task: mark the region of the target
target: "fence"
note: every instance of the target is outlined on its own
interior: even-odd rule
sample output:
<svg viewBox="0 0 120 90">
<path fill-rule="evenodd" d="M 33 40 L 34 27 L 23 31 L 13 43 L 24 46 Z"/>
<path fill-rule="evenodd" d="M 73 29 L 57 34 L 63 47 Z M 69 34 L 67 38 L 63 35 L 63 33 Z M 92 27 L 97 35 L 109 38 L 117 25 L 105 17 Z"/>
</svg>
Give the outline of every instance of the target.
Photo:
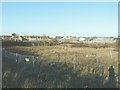
<svg viewBox="0 0 120 90">
<path fill-rule="evenodd" d="M 86 67 L 85 65 L 81 66 L 83 65 L 77 63 L 78 59 L 77 57 L 80 55 L 80 53 L 74 52 L 75 53 L 70 53 L 72 56 L 71 55 L 72 61 L 71 61 L 73 69 L 73 73 L 76 73 L 77 68 L 80 67 L 81 69 L 79 70 L 84 71 L 87 69 L 88 74 L 90 72 L 91 72 L 89 69 L 92 67 L 92 72 L 92 73 L 96 73 L 98 70 L 99 72 L 98 67 L 101 71 L 100 72 L 100 73 L 104 73 L 105 72 L 101 70 L 104 68 L 105 67 L 101 64 L 100 63 L 100 59 L 99 52 L 96 52 L 92 54 L 88 53 L 85 53 L 87 54 L 83 57 L 87 58 L 90 57 L 94 57 L 95 58 L 95 62 L 92 62 L 91 65 L 93 66 L 90 66 Z M 7 59 L 19 64 L 20 63 L 25 63 L 32 64 L 33 68 L 34 69 L 34 67 L 37 61 L 40 61 L 40 58 L 36 56 L 32 55 L 22 55 L 18 53 L 13 53 L 8 51 L 3 48 L 4 49 L 1 49 L 3 57 L 7 58 Z M 110 53 L 110 61 L 112 61 L 113 57 L 112 56 L 112 52 L 111 49 L 109 55 Z M 58 54 L 56 53 L 59 59 L 58 58 L 58 63 L 61 59 L 61 55 L 60 57 L 59 52 Z M 66 59 L 67 58 L 65 54 L 66 54 L 68 53 L 64 53 L 64 58 L 66 63 L 67 62 Z M 55 64 L 51 64 L 49 65 L 53 65 Z M 90 64 L 89 61 L 88 64 Z M 82 62 L 85 63 L 87 62 Z M 95 67 L 97 66 L 98 68 Z M 33 71 L 34 74 L 34 70 Z M 82 55 L 82 52 L 81 54 Z"/>
<path fill-rule="evenodd" d="M 71 60 L 71 63 L 73 66 L 74 73 L 75 71 L 78 66 L 78 65 L 82 65 L 80 64 L 79 63 L 79 57 L 83 56 L 83 61 L 85 57 L 86 59 L 91 57 L 96 60 L 92 61 L 94 62 L 91 62 L 92 69 L 93 68 L 101 66 L 104 66 L 102 65 L 103 63 L 104 62 L 105 63 L 107 63 L 108 61 L 105 60 L 100 63 L 101 61 L 100 59 L 99 52 L 92 53 L 92 54 L 88 53 L 87 52 L 85 56 L 84 54 L 84 57 L 82 53 L 73 52 L 69 53 L 69 55 Z M 22 63 L 20 62 L 25 63 L 26 61 L 29 65 L 30 63 L 33 64 L 33 68 L 35 64 L 35 62 L 40 61 L 41 58 L 37 57 L 39 56 L 29 55 L 24 55 L 17 53 L 13 53 L 6 50 L 5 49 L 4 47 L 2 50 L 1 48 L 2 54 L 2 56 L 8 59 L 9 61 L 9 58 L 12 62 L 13 61 L 17 63 Z M 67 55 L 68 53 L 63 53 L 61 56 L 59 52 L 58 54 L 56 51 L 55 55 L 56 55 L 58 60 L 57 61 L 59 62 L 63 59 L 65 60 L 62 60 L 66 63 L 67 63 L 67 59 L 68 59 Z M 110 50 L 110 54 L 109 52 L 110 56 L 109 60 L 110 58 L 109 63 L 110 62 L 109 64 L 113 64 L 113 58 L 111 48 Z M 86 61 L 84 62 L 82 63 L 84 63 L 88 62 Z M 49 57 L 51 57 L 50 55 Z M 56 60 L 54 61 L 56 62 Z M 88 64 L 90 64 L 89 62 Z"/>
<path fill-rule="evenodd" d="M 30 64 L 30 63 L 33 64 L 34 67 L 35 61 L 37 61 L 39 58 L 37 56 L 31 55 L 24 55 L 17 53 L 13 53 L 8 51 L 3 48 L 1 51 L 2 51 L 2 56 L 9 60 L 10 60 L 17 63 L 25 63 L 26 62 Z"/>
</svg>

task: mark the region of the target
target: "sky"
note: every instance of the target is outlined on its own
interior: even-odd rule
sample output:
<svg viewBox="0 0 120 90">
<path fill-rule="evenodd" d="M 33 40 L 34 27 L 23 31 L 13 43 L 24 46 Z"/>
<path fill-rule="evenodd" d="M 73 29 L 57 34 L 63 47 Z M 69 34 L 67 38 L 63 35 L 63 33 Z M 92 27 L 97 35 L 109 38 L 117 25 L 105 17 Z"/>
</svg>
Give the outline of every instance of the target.
<svg viewBox="0 0 120 90">
<path fill-rule="evenodd" d="M 104 36 L 118 36 L 118 3 L 116 2 L 3 2 L 2 5 L 2 35 L 11 35 L 11 33 L 16 33 L 20 35 L 40 35 L 59 36 Z"/>
</svg>

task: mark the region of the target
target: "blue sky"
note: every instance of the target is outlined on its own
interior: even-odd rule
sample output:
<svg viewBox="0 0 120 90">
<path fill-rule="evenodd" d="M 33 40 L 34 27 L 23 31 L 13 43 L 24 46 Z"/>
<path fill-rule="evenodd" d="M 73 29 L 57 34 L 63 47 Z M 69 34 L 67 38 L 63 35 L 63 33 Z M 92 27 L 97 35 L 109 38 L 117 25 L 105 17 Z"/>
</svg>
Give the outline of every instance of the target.
<svg viewBox="0 0 120 90">
<path fill-rule="evenodd" d="M 59 35 L 63 36 L 64 35 L 83 36 L 117 36 L 118 34 L 118 3 L 116 2 L 101 2 L 103 3 L 97 2 L 60 2 L 41 2 L 37 3 L 31 2 L 13 2 L 7 3 L 9 2 L 6 2 L 2 3 L 2 27 L 3 25 L 2 35 L 4 35 L 14 33 L 14 32 L 19 34 L 20 35 L 42 35 L 44 34 L 53 36 L 54 35 Z"/>
</svg>

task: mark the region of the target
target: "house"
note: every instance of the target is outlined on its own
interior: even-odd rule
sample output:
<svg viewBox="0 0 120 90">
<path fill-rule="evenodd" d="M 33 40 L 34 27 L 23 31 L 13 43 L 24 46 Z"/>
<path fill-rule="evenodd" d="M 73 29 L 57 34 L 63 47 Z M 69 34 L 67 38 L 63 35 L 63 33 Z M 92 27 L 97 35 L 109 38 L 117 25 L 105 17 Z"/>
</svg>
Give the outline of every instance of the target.
<svg viewBox="0 0 120 90">
<path fill-rule="evenodd" d="M 22 41 L 23 40 L 22 36 L 2 36 L 1 39 L 5 41 Z"/>
<path fill-rule="evenodd" d="M 30 39 L 30 36 L 23 36 L 23 41 L 30 41 L 31 37 Z"/>
<path fill-rule="evenodd" d="M 23 36 L 23 41 L 36 41 L 36 37 L 34 36 Z"/>
<path fill-rule="evenodd" d="M 87 43 L 94 43 L 93 38 L 91 37 L 86 37 L 84 42 Z"/>
<path fill-rule="evenodd" d="M 60 39 L 64 37 L 65 36 L 56 36 L 56 39 Z"/>
<path fill-rule="evenodd" d="M 11 37 L 13 36 L 3 36 L 2 40 L 7 41 L 11 41 Z"/>
<path fill-rule="evenodd" d="M 58 41 L 63 42 L 67 42 L 74 43 L 78 43 L 79 42 L 79 38 L 72 36 L 65 36 Z"/>
<path fill-rule="evenodd" d="M 28 41 L 36 41 L 38 39 L 34 36 L 29 36 L 28 39 Z"/>
<path fill-rule="evenodd" d="M 21 36 L 12 36 L 11 39 L 11 41 L 22 41 L 23 39 L 23 37 Z"/>
<path fill-rule="evenodd" d="M 40 36 L 41 40 L 50 40 L 49 36 Z"/>
<path fill-rule="evenodd" d="M 114 42 L 118 42 L 118 38 L 114 38 L 113 41 Z"/>
<path fill-rule="evenodd" d="M 55 39 L 57 37 L 55 36 L 49 36 L 49 38 Z"/>
<path fill-rule="evenodd" d="M 27 40 L 29 39 L 24 36 L 20 36 L 22 37 L 22 41 L 29 41 Z"/>
<path fill-rule="evenodd" d="M 80 40 L 78 41 L 85 41 L 87 39 L 82 37 L 78 39 Z"/>
<path fill-rule="evenodd" d="M 62 43 L 62 40 L 61 39 L 65 36 L 56 36 L 56 38 L 55 39 L 59 42 L 57 43 Z"/>
<path fill-rule="evenodd" d="M 100 37 L 102 38 L 97 38 L 93 39 L 93 42 L 96 43 L 111 43 L 115 42 L 114 38 L 104 37 Z"/>
<path fill-rule="evenodd" d="M 0 36 L 0 40 L 3 40 L 3 36 Z"/>
<path fill-rule="evenodd" d="M 24 36 L 24 39 L 28 41 L 47 41 L 52 40 L 48 37 L 50 36 Z"/>
</svg>

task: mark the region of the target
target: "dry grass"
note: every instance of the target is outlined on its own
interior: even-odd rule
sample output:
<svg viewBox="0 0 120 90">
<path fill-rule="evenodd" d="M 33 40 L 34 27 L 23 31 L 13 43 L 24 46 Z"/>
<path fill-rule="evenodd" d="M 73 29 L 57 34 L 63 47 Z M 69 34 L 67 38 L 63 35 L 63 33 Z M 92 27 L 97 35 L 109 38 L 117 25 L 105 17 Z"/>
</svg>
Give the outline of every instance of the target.
<svg viewBox="0 0 120 90">
<path fill-rule="evenodd" d="M 77 76 L 81 75 L 85 76 L 86 75 L 90 75 L 91 72 L 92 74 L 92 69 L 94 69 L 94 74 L 97 74 L 102 77 L 106 78 L 107 75 L 108 77 L 108 67 L 110 67 L 110 65 L 113 65 L 115 69 L 116 77 L 117 80 L 118 68 L 118 52 L 114 50 L 116 49 L 112 47 L 105 48 L 101 48 L 95 49 L 97 48 L 83 47 L 74 47 L 66 46 L 68 47 L 62 46 L 25 46 L 17 46 L 15 47 L 10 47 L 6 48 L 8 51 L 15 52 L 23 54 L 28 54 L 29 51 L 29 54 L 33 54 L 37 56 L 39 56 L 39 60 L 41 60 L 37 62 L 41 62 L 42 61 L 46 67 L 49 67 L 49 64 L 52 63 L 61 63 L 61 65 L 55 66 L 57 71 L 53 71 L 56 75 L 56 77 L 57 79 L 59 75 L 57 77 L 58 71 L 60 73 L 58 74 L 65 75 L 63 74 L 62 74 L 62 70 L 69 70 L 67 71 L 68 75 L 67 80 L 71 78 L 73 78 L 73 76 L 71 76 L 71 72 L 77 72 L 78 74 Z M 59 84 L 63 82 L 60 81 L 59 83 L 57 87 L 64 87 L 64 85 Z M 51 72 L 51 76 L 52 75 L 52 71 L 49 71 L 53 69 L 45 69 L 48 71 L 44 73 Z M 112 61 L 110 58 L 110 51 L 111 49 L 112 57 Z M 3 74 L 3 75 L 7 76 L 9 72 L 8 71 Z M 26 85 L 28 86 L 22 86 L 25 87 L 29 87 L 32 85 L 29 85 L 30 83 Z M 96 55 L 98 52 L 98 63 L 96 57 Z M 28 83 L 29 81 L 30 80 L 26 80 L 25 83 Z M 50 85 L 52 85 L 54 84 L 48 84 L 51 86 L 48 87 L 55 87 Z M 44 86 L 39 86 L 42 87 L 46 87 L 48 86 L 42 85 Z M 64 64 L 67 66 L 62 66 L 62 64 Z M 15 78 L 17 75 L 19 74 L 15 74 Z M 63 78 L 65 77 L 60 77 Z M 75 65 L 75 69 L 74 67 Z M 59 70 L 58 68 L 59 66 Z M 46 85 L 48 85 L 47 83 Z M 38 64 L 39 66 L 39 63 Z"/>
<path fill-rule="evenodd" d="M 73 63 L 73 59 L 75 59 L 75 63 L 79 65 L 84 64 L 82 65 L 87 65 L 88 63 L 90 67 L 91 66 L 93 67 L 93 65 L 97 63 L 96 57 L 97 58 L 96 54 L 98 53 L 98 64 L 104 66 L 106 68 L 107 68 L 111 65 L 114 65 L 116 70 L 116 74 L 117 72 L 117 66 L 118 56 L 118 52 L 113 50 L 115 49 L 113 48 L 101 48 L 97 49 L 88 47 L 76 47 L 70 48 L 72 47 L 56 46 L 32 46 L 28 47 L 20 46 L 15 46 L 17 47 L 12 47 L 8 49 L 11 51 L 16 51 L 23 54 L 23 52 L 29 52 L 35 55 L 40 56 L 38 57 L 44 60 L 46 60 L 50 62 L 54 62 L 69 63 L 67 64 L 71 63 L 71 64 Z M 110 51 L 111 49 L 112 57 L 112 61 L 110 58 Z M 74 55 L 75 53 L 75 57 Z M 90 66 L 90 62 L 91 64 Z"/>
</svg>

